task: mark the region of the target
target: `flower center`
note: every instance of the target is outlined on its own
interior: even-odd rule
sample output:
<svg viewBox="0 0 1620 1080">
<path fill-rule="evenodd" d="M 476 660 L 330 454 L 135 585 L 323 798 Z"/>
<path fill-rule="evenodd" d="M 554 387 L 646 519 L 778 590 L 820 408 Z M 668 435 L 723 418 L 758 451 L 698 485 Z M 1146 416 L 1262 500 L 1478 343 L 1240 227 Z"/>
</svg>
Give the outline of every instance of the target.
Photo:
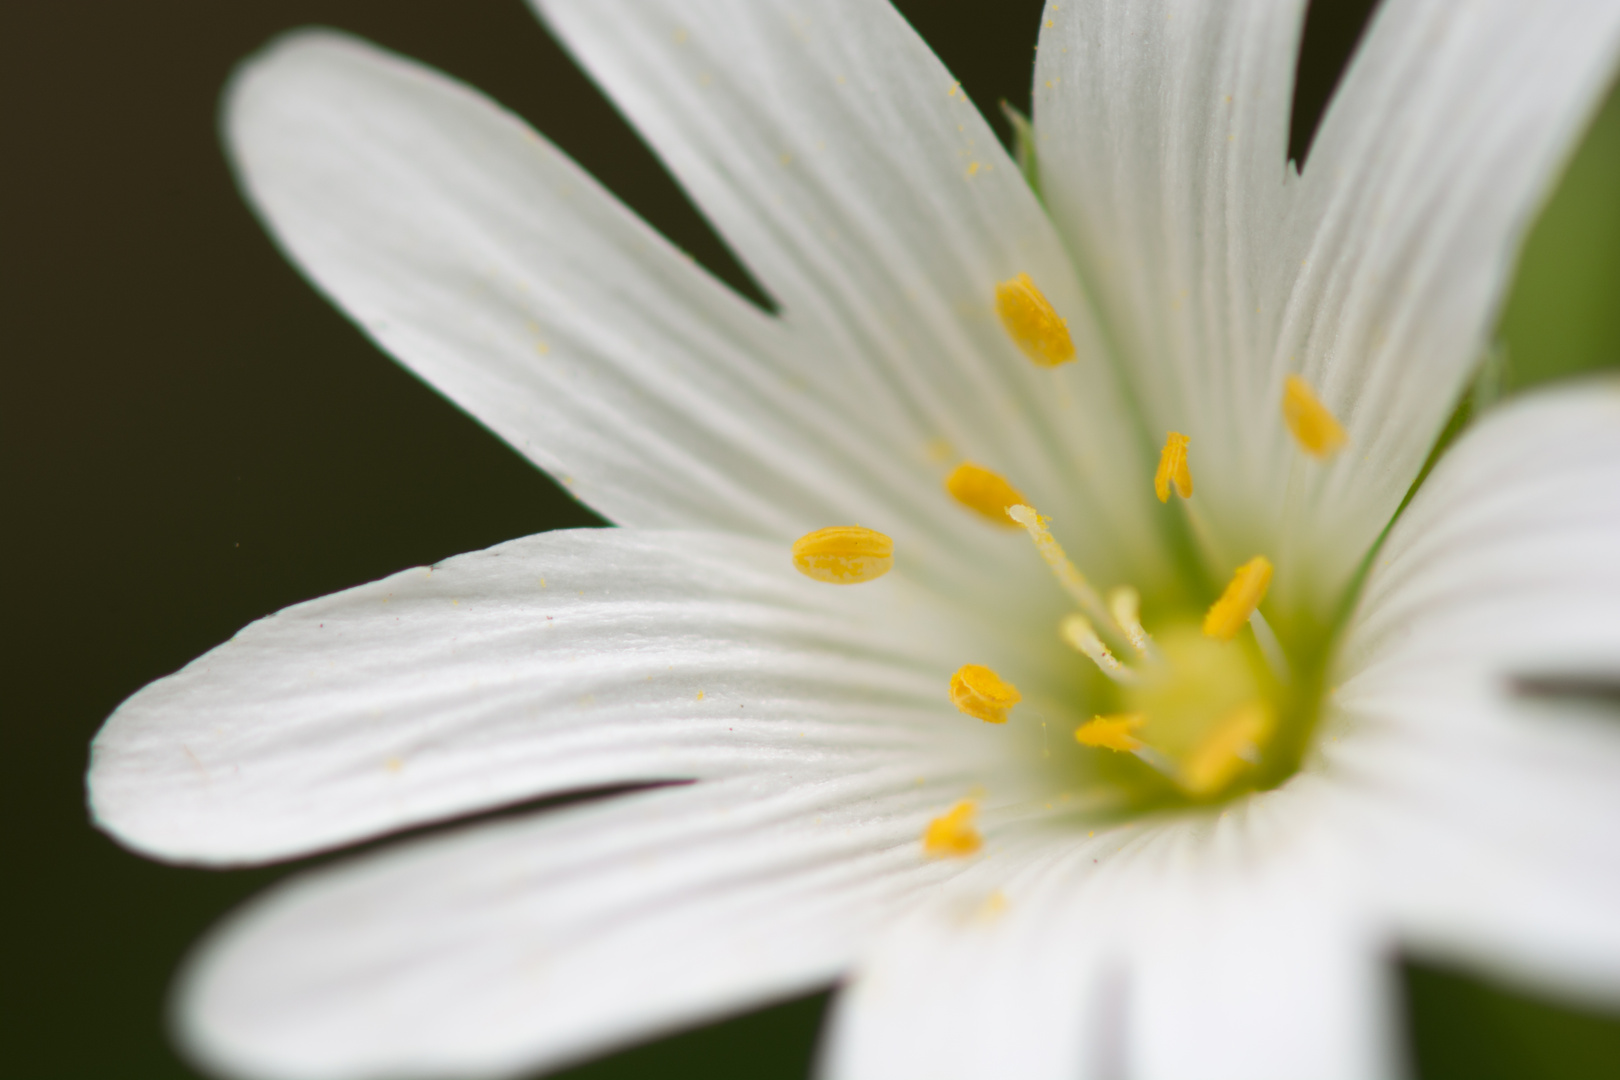
<svg viewBox="0 0 1620 1080">
<path fill-rule="evenodd" d="M 1052 535 L 1047 520 L 1026 504 L 1007 507 L 1007 516 L 1024 527 L 1063 588 L 1082 610 L 1063 619 L 1058 632 L 1068 644 L 1092 661 L 1113 685 L 1116 710 L 1098 714 L 1075 730 L 1075 739 L 1085 747 L 1134 755 L 1193 800 L 1222 796 L 1260 761 L 1277 723 L 1279 691 L 1286 682 L 1286 664 L 1258 609 L 1271 579 L 1272 564 L 1260 555 L 1238 568 L 1229 586 L 1207 612 L 1201 629 L 1173 621 L 1159 640 L 1150 636 L 1139 618 L 1139 594 L 1127 585 L 1114 589 L 1105 600 L 1092 588 Z M 1185 438 L 1173 432 L 1164 452 L 1172 474 L 1187 474 Z M 988 720 L 977 700 L 952 696 L 962 712 Z M 1244 626 L 1257 628 L 1253 649 L 1237 640 Z M 1113 639 L 1127 659 L 1120 660 L 1104 637 Z M 1005 721 L 1006 706 L 996 722 Z"/>
<path fill-rule="evenodd" d="M 1260 612 L 1274 569 L 1261 554 L 1236 569 L 1225 590 L 1205 612 L 1160 612 L 1152 634 L 1142 622 L 1139 592 L 1128 585 L 1101 594 L 1066 554 L 1043 517 L 1005 476 L 976 463 L 961 462 L 945 480 L 945 491 L 959 504 L 995 525 L 1023 529 L 1076 610 L 1062 620 L 1056 632 L 1100 673 L 1090 718 L 1073 729 L 1085 782 L 1120 796 L 1113 803 L 1125 812 L 1173 803 L 1208 803 L 1279 782 L 1295 769 L 1314 721 L 1322 648 L 1309 646 L 1300 673 L 1292 671 L 1288 653 Z M 801 573 L 832 584 L 855 584 L 879 578 L 893 566 L 893 545 L 888 537 L 869 529 L 845 525 L 811 532 L 793 545 L 793 560 Z M 995 308 L 1011 340 L 1038 367 L 1053 367 L 1076 358 L 1067 324 L 1027 274 L 1020 274 L 996 287 Z M 1344 447 L 1349 435 L 1303 379 L 1291 374 L 1284 383 L 1280 412 L 1302 452 L 1321 461 Z M 946 694 L 962 713 L 990 724 L 1005 725 L 1024 697 L 1013 683 L 983 664 L 965 664 L 950 679 Z M 974 823 L 977 801 L 962 800 L 931 823 L 922 838 L 925 853 L 942 858 L 970 855 L 982 846 Z M 1166 437 L 1152 487 L 1160 504 L 1174 492 L 1185 505 L 1194 493 L 1187 436 L 1173 430 Z"/>
</svg>

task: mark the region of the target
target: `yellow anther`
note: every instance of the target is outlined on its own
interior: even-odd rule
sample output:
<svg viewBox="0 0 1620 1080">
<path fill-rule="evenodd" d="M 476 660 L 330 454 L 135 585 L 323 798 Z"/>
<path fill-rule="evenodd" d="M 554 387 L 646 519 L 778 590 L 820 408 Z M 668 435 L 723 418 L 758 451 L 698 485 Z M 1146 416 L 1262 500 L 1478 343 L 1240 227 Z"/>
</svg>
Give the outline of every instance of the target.
<svg viewBox="0 0 1620 1080">
<path fill-rule="evenodd" d="M 1097 748 L 1105 748 L 1121 752 L 1133 752 L 1141 748 L 1142 743 L 1130 733 L 1146 723 L 1146 717 L 1138 713 L 1099 715 L 1077 728 L 1074 734 L 1077 741 L 1084 745 Z"/>
<path fill-rule="evenodd" d="M 1140 620 L 1140 597 L 1136 590 L 1128 586 L 1119 586 L 1108 593 L 1108 608 L 1115 622 L 1119 626 L 1138 653 L 1145 657 L 1149 655 L 1151 648 L 1148 635 Z"/>
<path fill-rule="evenodd" d="M 1006 512 L 1010 518 L 1026 529 L 1037 549 L 1062 586 L 1084 611 L 1094 619 L 1106 623 L 1110 617 L 1099 596 L 1067 556 L 1048 528 L 1048 519 L 1040 515 L 1031 507 L 1026 504 L 1009 507 Z"/>
<path fill-rule="evenodd" d="M 1227 787 L 1240 771 L 1258 761 L 1260 748 L 1270 737 L 1274 723 L 1274 715 L 1266 702 L 1254 701 L 1238 708 L 1217 725 L 1201 743 L 1181 760 L 1178 781 L 1191 796 L 1202 797 L 1217 793 Z"/>
<path fill-rule="evenodd" d="M 887 535 L 858 526 L 839 526 L 818 530 L 802 537 L 793 544 L 792 553 L 794 565 L 803 574 L 818 581 L 835 584 L 852 584 L 870 581 L 886 574 L 893 566 L 893 542 Z"/>
<path fill-rule="evenodd" d="M 1000 724 L 1006 722 L 1008 713 L 1022 698 L 1014 685 L 1003 680 L 994 670 L 981 665 L 967 664 L 958 669 L 949 681 L 949 696 L 961 712 L 989 723 Z"/>
<path fill-rule="evenodd" d="M 1177 494 L 1183 499 L 1190 498 L 1193 492 L 1193 485 L 1187 458 L 1188 437 L 1178 432 L 1168 432 L 1154 479 L 1154 489 L 1160 503 L 1167 503 L 1172 484 Z"/>
<path fill-rule="evenodd" d="M 1006 331 L 1023 353 L 1038 366 L 1053 367 L 1074 359 L 1075 349 L 1065 321 L 1025 272 L 999 284 L 996 289 L 996 309 Z"/>
<path fill-rule="evenodd" d="M 1078 614 L 1072 614 L 1064 619 L 1060 626 L 1060 634 L 1068 644 L 1094 661 L 1103 672 L 1115 681 L 1126 683 L 1134 681 L 1134 673 L 1121 664 L 1101 639 L 1088 619 Z"/>
<path fill-rule="evenodd" d="M 1256 556 L 1239 568 L 1220 598 L 1211 606 L 1204 620 L 1202 632 L 1209 637 L 1228 642 L 1236 636 L 1265 597 L 1273 572 L 1272 564 L 1263 556 Z"/>
<path fill-rule="evenodd" d="M 971 822 L 977 811 L 977 803 L 971 800 L 963 800 L 955 805 L 945 814 L 930 821 L 923 835 L 924 852 L 931 857 L 963 857 L 975 854 L 982 846 L 982 837 Z"/>
<path fill-rule="evenodd" d="M 1283 416 L 1290 431 L 1303 449 L 1317 459 L 1326 459 L 1348 443 L 1348 435 L 1331 411 L 1322 403 L 1305 380 L 1296 375 L 1291 375 L 1286 378 L 1282 403 Z"/>
<path fill-rule="evenodd" d="M 999 526 L 1014 528 L 1018 525 L 1007 516 L 1008 507 L 1025 503 L 1026 499 L 999 474 L 972 463 L 964 462 L 955 468 L 945 481 L 946 490 L 958 502 Z"/>
</svg>

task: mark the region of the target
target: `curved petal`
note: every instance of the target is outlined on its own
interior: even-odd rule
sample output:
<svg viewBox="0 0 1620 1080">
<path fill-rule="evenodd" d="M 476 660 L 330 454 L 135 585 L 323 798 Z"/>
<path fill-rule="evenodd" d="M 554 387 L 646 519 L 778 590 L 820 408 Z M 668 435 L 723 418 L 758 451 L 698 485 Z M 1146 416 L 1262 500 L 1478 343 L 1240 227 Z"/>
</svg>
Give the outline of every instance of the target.
<svg viewBox="0 0 1620 1080">
<path fill-rule="evenodd" d="M 1620 1001 L 1620 846 L 1620 735 L 1610 705 L 1583 700 L 1582 685 L 1620 686 L 1620 385 L 1607 380 L 1532 396 L 1489 416 L 1449 451 L 1387 537 L 1347 636 L 1335 706 L 1343 738 L 1327 744 L 1327 766 L 1356 776 L 1370 803 L 1365 818 L 1380 829 L 1392 902 L 1416 945 L 1495 966 L 1509 974 Z"/>
<path fill-rule="evenodd" d="M 1152 423 L 1191 434 L 1201 501 L 1220 560 L 1240 560 L 1258 549 L 1278 554 L 1274 602 L 1326 608 L 1406 493 L 1479 355 L 1529 219 L 1601 94 L 1620 48 L 1620 7 L 1574 0 L 1529 6 L 1506 0 L 1458 5 L 1441 0 L 1387 0 L 1381 5 L 1324 119 L 1302 178 L 1285 164 L 1292 77 L 1304 0 L 1252 0 L 1218 7 L 1095 1 L 1052 5 L 1037 64 L 1036 115 L 1044 190 L 1132 363 Z M 1294 448 L 1280 417 L 1283 379 L 1301 373 L 1348 428 L 1351 448 L 1323 466 Z"/>
<path fill-rule="evenodd" d="M 942 900 L 883 936 L 838 1002 L 826 1072 L 842 1080 L 945 1080 L 1007 1075 L 1032 1078 L 1177 1077 L 1372 1077 L 1397 1072 L 1376 943 L 1360 926 L 1343 848 L 1321 827 L 1322 785 L 1310 780 L 1258 798 L 1213 819 L 1197 814 L 1078 838 L 1071 823 L 1036 825 L 979 867 L 944 886 Z"/>
<path fill-rule="evenodd" d="M 1118 839 L 1108 834 L 1091 842 L 1071 836 L 1024 838 L 952 882 L 943 895 L 883 935 L 837 998 L 819 1072 L 834 1080 L 962 1080 L 1013 1075 L 1025 1080 L 1088 1080 L 1114 1072 L 1121 1055 L 1120 1011 L 1116 1005 L 1120 956 L 1098 913 L 1106 909 L 1093 886 L 1095 856 L 1114 853 Z"/>
<path fill-rule="evenodd" d="M 945 467 L 965 456 L 1006 474 L 1073 535 L 1078 554 L 1106 581 L 1161 570 L 1165 553 L 1152 517 L 1150 461 L 1110 367 L 1068 256 L 1040 205 L 982 117 L 947 71 L 885 0 L 652 0 L 533 0 L 544 19 L 644 136 L 781 308 L 782 322 L 815 363 L 804 375 L 830 403 L 884 432 L 892 455 L 913 462 L 930 445 Z M 1068 323 L 1081 359 L 1058 369 L 1036 369 L 1017 351 L 994 314 L 995 286 L 1021 272 L 1030 274 Z M 937 495 L 939 473 L 923 469 L 917 483 Z"/>
<path fill-rule="evenodd" d="M 966 647 L 956 637 L 962 621 L 930 616 L 928 599 L 898 579 L 841 589 L 812 582 L 793 572 L 782 549 L 752 541 L 698 534 L 629 532 L 615 529 L 541 534 L 295 606 L 251 626 L 176 674 L 146 687 L 117 710 L 94 741 L 89 785 L 96 822 L 129 847 L 166 859 L 215 863 L 271 860 L 545 794 L 625 782 L 768 773 L 802 783 L 885 762 L 905 775 L 945 775 L 958 755 L 996 760 L 993 736 L 957 722 L 944 689 Z"/>
<path fill-rule="evenodd" d="M 240 68 L 227 94 L 224 123 L 233 162 L 249 199 L 294 262 L 377 343 L 612 520 L 646 526 L 711 528 L 786 541 L 825 525 L 859 522 L 898 536 L 905 563 L 967 590 L 981 587 L 973 571 L 1010 539 L 971 521 L 946 497 L 920 441 L 900 441 L 880 408 L 858 410 L 815 391 L 825 357 L 694 266 L 519 120 L 453 80 L 341 34 L 310 30 L 281 39 Z"/>
<path fill-rule="evenodd" d="M 810 989 L 831 980 L 898 899 L 953 868 L 922 858 L 917 838 L 934 789 L 853 776 L 812 788 L 773 789 L 740 779 L 670 788 L 461 831 L 299 876 L 254 901 L 206 939 L 182 976 L 178 997 L 179 1035 L 193 1057 L 225 1074 L 267 1078 L 508 1076 L 564 1062 L 680 1025 Z"/>
</svg>

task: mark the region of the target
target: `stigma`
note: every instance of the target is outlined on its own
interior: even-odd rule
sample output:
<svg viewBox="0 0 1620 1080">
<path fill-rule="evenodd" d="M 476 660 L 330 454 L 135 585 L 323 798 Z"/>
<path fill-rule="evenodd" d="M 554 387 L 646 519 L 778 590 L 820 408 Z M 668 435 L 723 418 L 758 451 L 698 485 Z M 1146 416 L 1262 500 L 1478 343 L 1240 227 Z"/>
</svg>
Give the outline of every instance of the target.
<svg viewBox="0 0 1620 1080">
<path fill-rule="evenodd" d="M 1283 416 L 1290 431 L 1302 449 L 1319 460 L 1324 460 L 1337 452 L 1348 442 L 1348 434 L 1333 414 L 1319 399 L 1306 381 L 1297 375 L 1289 375 L 1285 381 L 1282 405 Z"/>
<path fill-rule="evenodd" d="M 795 568 L 804 575 L 818 581 L 834 584 L 856 584 L 870 581 L 885 575 L 893 567 L 893 542 L 887 535 L 859 526 L 837 526 L 814 531 L 802 537 L 792 545 L 792 558 Z"/>
<path fill-rule="evenodd" d="M 1067 325 L 1027 273 L 1020 273 L 1015 277 L 1001 283 L 996 287 L 996 309 L 1005 330 L 1022 352 L 1035 364 L 1042 367 L 1054 367 L 1075 359 L 1075 349 Z"/>
</svg>

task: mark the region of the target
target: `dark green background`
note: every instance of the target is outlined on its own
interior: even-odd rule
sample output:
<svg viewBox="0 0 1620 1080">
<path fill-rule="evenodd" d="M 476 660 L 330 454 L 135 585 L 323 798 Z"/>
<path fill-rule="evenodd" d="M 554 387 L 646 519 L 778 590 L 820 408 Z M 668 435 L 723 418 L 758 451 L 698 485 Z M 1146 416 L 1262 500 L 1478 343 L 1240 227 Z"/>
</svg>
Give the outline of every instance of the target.
<svg viewBox="0 0 1620 1080">
<path fill-rule="evenodd" d="M 87 826 L 81 781 L 89 737 L 121 698 L 223 640 L 246 622 L 299 600 L 534 531 L 595 521 L 548 480 L 373 349 L 282 262 L 237 197 L 215 142 L 215 98 L 233 64 L 279 30 L 312 22 L 342 27 L 443 68 L 514 107 L 700 260 L 737 282 L 737 269 L 658 166 L 516 0 L 159 0 L 155 2 L 7 4 L 3 21 L 5 390 L 3 395 L 4 689 L 0 787 L 6 836 L 1 1071 L 17 1078 L 192 1076 L 165 1045 L 165 984 L 185 948 L 209 923 L 287 868 L 221 873 L 163 867 L 128 855 Z M 1535 236 L 1504 325 L 1517 386 L 1620 359 L 1620 109 L 1611 105 Z M 1424 1077 L 1620 1076 L 1620 1024 L 1508 993 L 1448 972 L 1406 967 L 1415 1056 Z M 567 1075 L 598 1080 L 636 1076 L 789 1077 L 804 1075 L 824 996 L 636 1049 Z M 1039 3 L 918 1 L 901 5 L 987 111 L 999 97 L 1025 104 Z M 1321 5 L 1303 66 L 1298 146 L 1358 28 L 1364 3 Z"/>
</svg>

